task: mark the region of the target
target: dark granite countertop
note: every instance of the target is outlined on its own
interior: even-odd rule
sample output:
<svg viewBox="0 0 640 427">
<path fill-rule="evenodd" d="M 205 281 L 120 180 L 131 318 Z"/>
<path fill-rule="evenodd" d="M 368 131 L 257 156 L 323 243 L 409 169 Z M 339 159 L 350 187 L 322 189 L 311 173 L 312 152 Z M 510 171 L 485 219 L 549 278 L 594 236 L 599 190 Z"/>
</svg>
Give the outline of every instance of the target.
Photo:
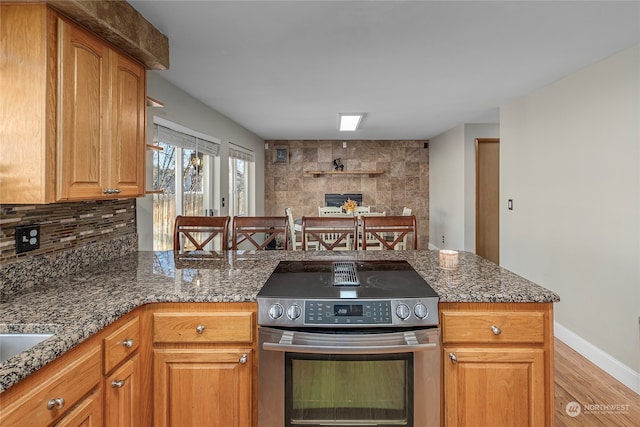
<svg viewBox="0 0 640 427">
<path fill-rule="evenodd" d="M 149 303 L 172 302 L 238 302 L 255 301 L 258 292 L 280 260 L 305 260 L 333 258 L 363 260 L 407 259 L 439 295 L 441 302 L 556 302 L 560 300 L 556 294 L 540 286 L 471 253 L 460 252 L 459 267 L 451 271 L 438 267 L 438 251 L 384 251 L 330 252 L 276 251 L 246 252 L 224 252 L 205 258 L 177 258 L 173 252 L 138 252 L 85 269 L 80 273 L 51 281 L 11 296 L 0 304 L 0 332 L 49 332 L 55 335 L 31 349 L 0 363 L 0 393 L 139 306 Z"/>
</svg>

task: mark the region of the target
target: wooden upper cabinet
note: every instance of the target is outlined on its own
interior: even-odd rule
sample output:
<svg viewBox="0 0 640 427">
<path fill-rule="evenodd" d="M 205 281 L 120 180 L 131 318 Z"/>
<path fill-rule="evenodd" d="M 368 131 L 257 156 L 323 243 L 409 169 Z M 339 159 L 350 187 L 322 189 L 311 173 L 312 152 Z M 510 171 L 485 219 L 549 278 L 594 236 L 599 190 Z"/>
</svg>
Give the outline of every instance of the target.
<svg viewBox="0 0 640 427">
<path fill-rule="evenodd" d="M 77 200 L 91 200 L 140 196 L 144 194 L 146 95 L 145 69 L 141 64 L 123 54 L 106 42 L 42 4 L 2 4 L 0 8 L 0 25 L 7 36 L 2 38 L 2 51 L 10 54 L 0 57 L 4 86 L 12 88 L 0 101 L 0 131 L 3 156 L 0 162 L 0 203 L 13 204 L 48 203 Z"/>
<path fill-rule="evenodd" d="M 87 32 L 60 19 L 58 24 L 60 52 L 59 69 L 59 107 L 57 144 L 60 161 L 58 167 L 57 198 L 65 200 L 79 198 L 102 197 L 102 188 L 107 188 L 108 172 L 102 164 L 109 158 L 109 122 L 109 48 L 101 41 Z"/>
<path fill-rule="evenodd" d="M 55 16 L 43 5 L 0 4 L 0 26 L 2 33 L 0 40 L 0 68 L 1 72 L 0 121 L 0 203 L 50 203 L 55 201 L 55 119 L 57 71 L 57 48 L 54 37 L 56 24 Z"/>
<path fill-rule="evenodd" d="M 145 71 L 141 65 L 111 49 L 100 39 L 81 28 L 60 19 L 58 28 L 60 44 L 59 90 L 60 108 L 58 138 L 58 150 L 61 161 L 58 166 L 59 174 L 57 193 L 59 200 L 79 200 L 115 197 L 134 197 L 144 194 Z"/>
<path fill-rule="evenodd" d="M 135 197 L 145 194 L 145 153 L 146 147 L 145 140 L 146 118 L 146 78 L 145 70 L 139 63 L 112 50 L 111 55 L 111 74 L 112 78 L 111 89 L 112 111 L 111 118 L 110 187 L 120 190 L 119 197 Z"/>
</svg>

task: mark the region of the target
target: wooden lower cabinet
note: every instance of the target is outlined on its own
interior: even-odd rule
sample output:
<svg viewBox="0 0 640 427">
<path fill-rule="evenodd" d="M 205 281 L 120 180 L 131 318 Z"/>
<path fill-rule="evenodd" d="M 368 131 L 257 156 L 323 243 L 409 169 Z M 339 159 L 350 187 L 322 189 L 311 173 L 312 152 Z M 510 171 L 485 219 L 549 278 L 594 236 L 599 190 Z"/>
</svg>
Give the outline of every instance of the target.
<svg viewBox="0 0 640 427">
<path fill-rule="evenodd" d="M 251 425 L 251 386 L 253 352 L 251 348 L 233 350 L 229 349 L 154 349 L 153 377 L 154 427 L 175 427 L 202 426 L 219 427 L 245 427 Z"/>
<path fill-rule="evenodd" d="M 84 418 L 92 423 L 102 419 L 102 400 L 100 395 L 90 394 L 94 389 L 100 389 L 101 373 L 101 357 L 99 345 L 90 343 L 71 351 L 66 355 L 50 364 L 7 391 L 0 394 L 0 426 L 33 427 L 44 427 L 52 425 L 60 420 L 71 423 L 60 425 L 77 425 L 68 418 L 71 414 L 76 414 L 71 420 L 75 420 L 82 416 L 76 415 L 77 404 L 81 402 L 81 406 L 89 406 L 82 411 L 91 411 Z M 93 400 L 98 400 L 99 404 L 95 405 L 88 405 Z M 94 426 L 99 424 L 85 424 L 79 423 L 78 425 Z"/>
<path fill-rule="evenodd" d="M 78 405 L 71 410 L 62 420 L 55 424 L 55 427 L 102 427 L 103 423 L 102 412 L 102 389 L 98 389 L 88 396 Z M 110 424 L 104 424 L 108 426 Z"/>
<path fill-rule="evenodd" d="M 136 355 L 127 360 L 108 377 L 104 380 L 105 398 L 105 427 L 135 427 L 141 425 L 140 399 L 141 383 L 140 356 Z"/>
<path fill-rule="evenodd" d="M 150 391 L 151 423 L 154 427 L 248 427 L 256 425 L 257 371 L 257 303 L 163 303 L 148 306 L 145 329 L 150 331 L 152 346 L 149 358 L 152 366 Z"/>
<path fill-rule="evenodd" d="M 552 304 L 524 303 L 441 303 L 440 309 L 443 343 L 443 415 L 444 425 L 449 427 L 480 426 L 553 426 L 554 395 L 553 370 L 553 315 Z"/>
<path fill-rule="evenodd" d="M 513 349 L 496 349 L 444 347 L 445 400 L 447 407 L 445 422 L 449 426 L 544 426 L 545 391 L 544 386 L 544 354 L 542 349 L 517 348 Z"/>
</svg>

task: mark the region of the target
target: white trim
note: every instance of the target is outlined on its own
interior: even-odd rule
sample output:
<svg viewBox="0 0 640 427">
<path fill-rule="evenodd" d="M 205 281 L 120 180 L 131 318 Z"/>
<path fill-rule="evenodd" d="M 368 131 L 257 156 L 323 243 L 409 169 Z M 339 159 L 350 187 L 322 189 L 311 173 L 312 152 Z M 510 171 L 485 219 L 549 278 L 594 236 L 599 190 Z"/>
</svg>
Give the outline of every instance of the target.
<svg viewBox="0 0 640 427">
<path fill-rule="evenodd" d="M 577 352 L 622 383 L 636 393 L 640 395 L 640 374 L 602 350 L 568 329 L 554 321 L 554 335 Z"/>
</svg>

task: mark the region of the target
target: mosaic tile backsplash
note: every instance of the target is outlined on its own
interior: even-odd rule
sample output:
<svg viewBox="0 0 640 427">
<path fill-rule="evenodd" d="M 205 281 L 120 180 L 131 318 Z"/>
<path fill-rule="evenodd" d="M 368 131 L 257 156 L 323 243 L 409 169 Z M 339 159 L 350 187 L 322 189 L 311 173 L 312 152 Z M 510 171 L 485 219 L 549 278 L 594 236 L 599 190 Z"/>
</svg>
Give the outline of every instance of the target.
<svg viewBox="0 0 640 427">
<path fill-rule="evenodd" d="M 73 273 L 93 263 L 105 261 L 137 250 L 136 217 L 136 199 L 122 199 L 120 200 L 63 203 L 43 205 L 3 205 L 0 209 L 0 298 L 4 299 L 10 294 L 57 277 Z M 40 224 L 40 248 L 32 251 L 16 254 L 15 247 L 15 226 Z"/>
</svg>

